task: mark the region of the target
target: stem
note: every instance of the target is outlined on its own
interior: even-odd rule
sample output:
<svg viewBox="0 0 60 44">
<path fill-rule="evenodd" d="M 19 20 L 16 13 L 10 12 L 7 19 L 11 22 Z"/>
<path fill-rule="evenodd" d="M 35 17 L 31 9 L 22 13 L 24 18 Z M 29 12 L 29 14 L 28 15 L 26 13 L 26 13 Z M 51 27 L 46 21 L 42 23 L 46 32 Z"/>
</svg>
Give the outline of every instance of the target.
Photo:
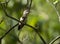
<svg viewBox="0 0 60 44">
<path fill-rule="evenodd" d="M 43 38 L 39 33 L 36 28 L 34 28 L 34 27 L 27 24 L 24 25 L 31 27 L 33 29 L 34 29 L 34 30 L 38 35 L 40 37 L 44 44 L 46 44 L 46 42 Z"/>
<path fill-rule="evenodd" d="M 8 30 L 0 39 L 0 40 L 4 38 L 10 31 L 18 25 L 17 23 L 16 25 L 15 25 Z"/>
<path fill-rule="evenodd" d="M 60 35 L 58 36 L 49 43 L 49 44 L 53 44 L 54 42 L 60 38 Z"/>
</svg>

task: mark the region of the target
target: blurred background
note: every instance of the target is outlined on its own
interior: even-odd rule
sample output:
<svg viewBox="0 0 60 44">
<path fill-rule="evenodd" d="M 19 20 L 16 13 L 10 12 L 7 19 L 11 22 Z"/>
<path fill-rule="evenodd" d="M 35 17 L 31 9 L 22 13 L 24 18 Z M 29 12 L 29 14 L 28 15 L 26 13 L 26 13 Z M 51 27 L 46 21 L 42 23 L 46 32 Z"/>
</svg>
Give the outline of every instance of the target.
<svg viewBox="0 0 60 44">
<path fill-rule="evenodd" d="M 60 12 L 60 0 L 33 0 L 31 9 L 27 19 L 27 24 L 28 24 L 36 28 L 37 28 L 37 29 L 40 33 L 41 35 L 47 43 L 47 44 L 51 41 L 56 37 L 60 35 L 60 14 L 59 16 Z M 18 26 L 16 27 L 6 36 L 2 39 L 2 44 L 21 44 L 18 42 L 18 38 L 23 44 L 43 44 L 42 40 L 41 40 L 35 31 L 31 28 L 27 26 L 25 26 L 20 30 L 18 30 Z M 7 10 L 10 15 L 11 16 L 19 20 L 19 19 L 22 15 L 23 12 L 26 7 L 25 6 L 27 2 L 27 0 L 10 0 L 7 6 Z M 8 30 L 13 26 L 18 23 L 18 22 L 14 20 L 9 18 L 9 17 L 6 16 L 1 7 L 0 5 L 0 23 L 3 18 L 3 21 L 0 25 L 0 37 L 4 35 L 4 33 Z M 60 40 L 58 40 L 53 43 L 55 44 L 59 44 L 59 42 Z M 0 0 L 0 2 L 5 2 L 5 0 Z"/>
</svg>

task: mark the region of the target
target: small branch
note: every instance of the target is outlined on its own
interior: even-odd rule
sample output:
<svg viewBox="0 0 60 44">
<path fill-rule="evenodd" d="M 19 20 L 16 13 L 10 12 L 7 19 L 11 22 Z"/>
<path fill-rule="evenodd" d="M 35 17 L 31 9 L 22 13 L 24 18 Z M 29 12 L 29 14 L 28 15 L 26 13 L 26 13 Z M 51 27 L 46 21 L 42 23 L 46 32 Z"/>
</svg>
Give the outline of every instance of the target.
<svg viewBox="0 0 60 44">
<path fill-rule="evenodd" d="M 8 30 L 0 39 L 0 40 L 4 38 L 10 31 L 18 25 L 17 23 L 16 25 L 15 25 Z"/>
<path fill-rule="evenodd" d="M 9 29 L 0 39 L 0 44 L 1 44 L 1 41 L 10 31 L 18 25 L 17 23 L 16 25 Z"/>
<path fill-rule="evenodd" d="M 56 40 L 60 39 L 60 35 L 58 36 L 49 43 L 49 44 L 53 44 Z"/>
<path fill-rule="evenodd" d="M 33 0 L 27 0 L 27 9 L 31 10 L 29 9 L 31 9 L 32 1 Z M 30 2 L 29 3 L 29 1 L 30 1 Z"/>
<path fill-rule="evenodd" d="M 58 11 L 55 6 L 51 3 L 50 2 L 49 0 L 46 0 L 54 9 L 56 11 L 58 18 L 59 23 L 60 21 L 60 15 Z"/>
<path fill-rule="evenodd" d="M 24 44 L 18 39 L 20 38 L 17 38 L 19 43 L 22 44 Z"/>
<path fill-rule="evenodd" d="M 7 5 L 8 4 L 10 0 L 5 0 L 5 2 L 2 2 L 0 1 L 1 4 L 6 4 Z"/>
<path fill-rule="evenodd" d="M 10 33 L 9 34 L 9 35 L 15 38 L 19 43 L 23 44 L 19 39 L 18 37 Z M 6 32 L 6 30 L 0 27 L 1 30 L 5 32 Z"/>
<path fill-rule="evenodd" d="M 33 28 L 31 29 L 35 29 L 34 30 L 38 35 L 40 37 L 44 44 L 46 44 L 46 42 L 43 38 L 39 33 L 36 28 L 27 24 L 24 24 L 27 26 Z"/>
<path fill-rule="evenodd" d="M 11 17 L 9 13 L 7 13 L 6 8 L 3 7 L 2 3 L 0 3 L 1 6 L 6 16 L 12 19 L 21 23 L 20 21 L 15 18 Z"/>
<path fill-rule="evenodd" d="M 1 2 L 0 0 L 0 4 L 2 4 L 6 7 L 4 8 L 7 8 L 7 6 L 10 0 L 5 0 L 5 2 Z"/>
</svg>

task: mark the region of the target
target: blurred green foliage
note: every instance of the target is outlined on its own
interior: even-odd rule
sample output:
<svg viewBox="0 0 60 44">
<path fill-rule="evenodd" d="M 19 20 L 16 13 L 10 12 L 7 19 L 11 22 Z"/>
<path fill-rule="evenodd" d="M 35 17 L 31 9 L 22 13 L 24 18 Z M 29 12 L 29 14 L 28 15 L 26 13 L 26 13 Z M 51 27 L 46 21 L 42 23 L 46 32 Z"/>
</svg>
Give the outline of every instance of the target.
<svg viewBox="0 0 60 44">
<path fill-rule="evenodd" d="M 27 24 L 32 25 L 30 26 L 36 27 L 46 42 L 48 43 L 53 40 L 56 36 L 60 35 L 60 27 L 59 16 L 58 16 L 60 13 L 60 0 L 33 0 L 32 7 L 31 6 L 31 11 L 27 19 Z M 27 26 L 25 26 L 21 29 L 23 30 L 18 30 L 16 26 L 4 39 L 3 37 L 2 44 L 19 44 L 16 38 L 16 37 L 19 38 L 20 42 L 21 40 L 23 44 L 43 44 L 43 43 L 35 31 L 31 28 Z M 19 19 L 22 15 L 23 11 L 26 7 L 25 8 L 26 2 L 26 0 L 10 0 L 7 6 L 8 14 L 9 12 L 10 16 L 15 17 L 13 18 Z M 16 20 L 11 19 L 5 15 L 0 5 L 0 22 L 3 18 L 3 21 L 0 25 L 0 37 L 8 30 L 17 23 L 19 22 L 14 21 Z M 1 2 L 5 2 L 5 0 L 0 0 Z M 59 41 L 60 41 L 59 39 L 56 43 L 53 44 L 55 44 Z"/>
</svg>

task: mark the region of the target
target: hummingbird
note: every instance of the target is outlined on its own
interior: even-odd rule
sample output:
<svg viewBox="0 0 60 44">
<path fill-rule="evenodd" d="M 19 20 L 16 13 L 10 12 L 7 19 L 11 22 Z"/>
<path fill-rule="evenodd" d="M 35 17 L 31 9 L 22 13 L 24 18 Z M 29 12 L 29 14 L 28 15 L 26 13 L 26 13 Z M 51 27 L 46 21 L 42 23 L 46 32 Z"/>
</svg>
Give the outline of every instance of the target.
<svg viewBox="0 0 60 44">
<path fill-rule="evenodd" d="M 25 9 L 21 18 L 20 17 L 21 24 L 19 21 L 18 30 L 20 30 L 22 28 L 27 21 L 27 18 L 29 11 L 27 8 L 26 11 Z"/>
<path fill-rule="evenodd" d="M 31 7 L 32 3 L 32 0 L 30 0 L 30 2 L 29 4 L 29 0 L 27 0 L 27 5 L 25 6 L 27 6 L 23 13 L 22 17 L 18 20 L 20 20 L 18 27 L 18 31 L 19 30 L 24 26 L 27 21 L 27 17 L 30 12 Z M 21 23 L 20 24 L 20 22 L 21 22 Z"/>
</svg>

